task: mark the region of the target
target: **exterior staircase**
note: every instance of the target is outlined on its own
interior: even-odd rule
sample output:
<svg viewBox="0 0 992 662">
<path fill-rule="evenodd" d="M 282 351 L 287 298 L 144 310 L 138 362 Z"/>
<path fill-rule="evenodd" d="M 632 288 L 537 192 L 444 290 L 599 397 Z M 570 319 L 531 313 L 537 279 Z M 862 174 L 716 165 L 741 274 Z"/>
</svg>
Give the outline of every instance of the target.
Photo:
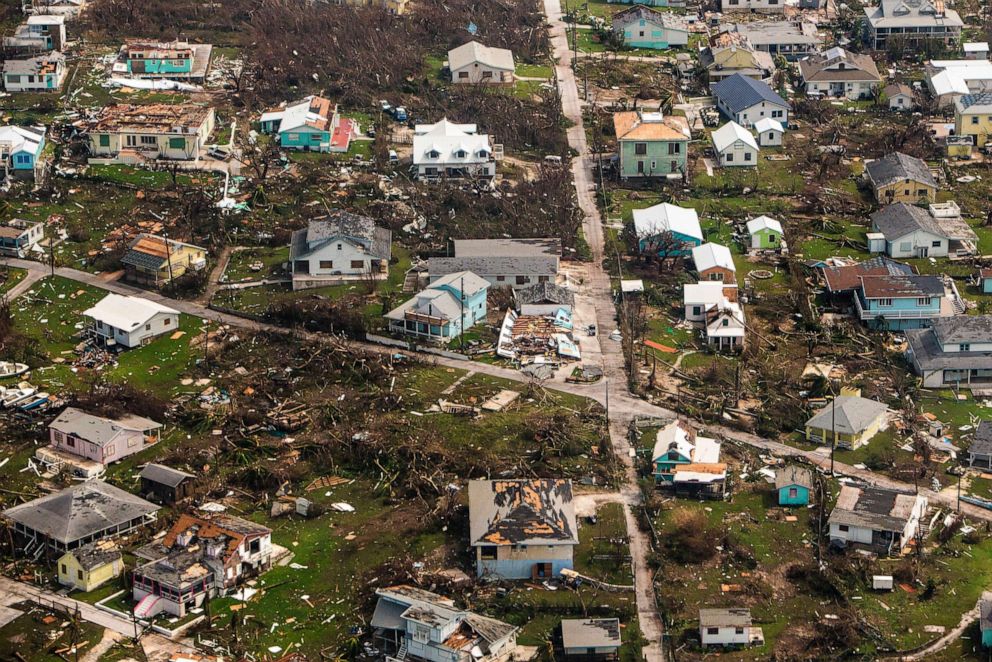
<svg viewBox="0 0 992 662">
<path fill-rule="evenodd" d="M 405 660 L 408 650 L 408 643 L 406 638 L 404 637 L 402 642 L 394 658 L 401 661 Z"/>
</svg>

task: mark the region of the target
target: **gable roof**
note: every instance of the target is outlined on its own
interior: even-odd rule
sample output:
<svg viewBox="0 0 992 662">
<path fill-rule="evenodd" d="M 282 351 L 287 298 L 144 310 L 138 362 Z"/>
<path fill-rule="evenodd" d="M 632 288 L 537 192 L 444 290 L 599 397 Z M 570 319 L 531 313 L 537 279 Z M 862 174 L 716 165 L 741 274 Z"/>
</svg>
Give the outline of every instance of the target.
<svg viewBox="0 0 992 662">
<path fill-rule="evenodd" d="M 942 317 L 932 320 L 931 328 L 939 341 L 943 344 L 975 343 L 975 344 L 992 342 L 992 315 L 955 315 L 957 316 Z"/>
<path fill-rule="evenodd" d="M 314 253 L 340 237 L 346 237 L 359 244 L 366 253 L 380 260 L 390 260 L 392 232 L 386 228 L 378 227 L 370 217 L 341 210 L 333 210 L 327 218 L 311 221 L 307 227 L 294 232 L 291 239 L 290 260 L 301 258 Z"/>
<path fill-rule="evenodd" d="M 516 257 L 496 255 L 496 256 L 446 257 L 432 257 L 428 259 L 428 271 L 430 278 L 434 279 L 456 272 L 469 271 L 484 276 L 507 275 L 557 275 L 559 268 L 559 258 L 552 255 L 537 255 Z"/>
<path fill-rule="evenodd" d="M 914 95 L 913 89 L 910 86 L 903 83 L 893 83 L 886 86 L 883 91 L 886 97 L 890 98 L 901 95 L 906 96 L 913 97 Z"/>
<path fill-rule="evenodd" d="M 884 186 L 909 179 L 936 188 L 937 185 L 926 163 L 920 159 L 900 152 L 894 152 L 882 158 L 870 162 L 865 166 L 865 170 L 870 180 L 875 187 Z"/>
<path fill-rule="evenodd" d="M 590 618 L 586 619 L 563 619 L 561 623 L 562 644 L 566 649 L 577 648 L 604 648 L 617 647 L 621 645 L 620 623 L 618 618 Z"/>
<path fill-rule="evenodd" d="M 834 47 L 823 53 L 807 57 L 799 62 L 800 72 L 804 81 L 820 82 L 839 81 L 854 81 L 879 82 L 881 78 L 876 65 L 870 55 L 866 54 L 853 53 L 839 47 Z M 843 69 L 830 68 L 843 63 Z"/>
<path fill-rule="evenodd" d="M 0 143 L 6 143 L 10 145 L 9 153 L 14 153 L 22 151 L 37 155 L 46 133 L 47 129 L 42 126 L 29 126 L 25 127 L 10 125 L 0 127 Z"/>
<path fill-rule="evenodd" d="M 688 31 L 688 25 L 683 18 L 669 12 L 661 12 L 645 5 L 634 5 L 613 14 L 611 24 L 615 29 L 633 22 L 643 20 L 662 27 L 668 30 Z"/>
<path fill-rule="evenodd" d="M 319 96 L 309 96 L 300 101 L 287 105 L 283 108 L 266 111 L 260 118 L 261 122 L 280 121 L 279 132 L 283 133 L 309 127 L 321 131 L 332 131 L 337 117 L 337 106 L 327 99 Z"/>
<path fill-rule="evenodd" d="M 731 112 L 737 113 L 762 102 L 770 103 L 787 109 L 791 108 L 790 104 L 763 82 L 737 73 L 711 86 L 713 95 L 729 108 Z"/>
<path fill-rule="evenodd" d="M 768 230 L 782 234 L 784 231 L 781 223 L 777 220 L 766 215 L 762 215 L 748 221 L 746 225 L 748 233 L 752 235 L 763 230 Z"/>
<path fill-rule="evenodd" d="M 185 248 L 206 253 L 206 249 L 169 238 L 148 233 L 140 233 L 130 242 L 128 250 L 120 261 L 124 264 L 147 269 L 160 269 L 167 264 L 170 256 L 178 253 Z"/>
<path fill-rule="evenodd" d="M 731 147 L 738 141 L 744 142 L 747 146 L 759 151 L 759 147 L 754 136 L 750 132 L 732 120 L 711 133 L 711 139 L 717 152 L 722 152 Z"/>
<path fill-rule="evenodd" d="M 812 489 L 813 485 L 812 477 L 812 473 L 809 469 L 795 465 L 788 465 L 776 471 L 775 484 L 776 490 L 795 485 Z"/>
<path fill-rule="evenodd" d="M 692 248 L 692 254 L 693 259 L 697 272 L 702 272 L 714 268 L 721 268 L 736 272 L 736 269 L 730 249 L 722 245 L 709 242 Z"/>
<path fill-rule="evenodd" d="M 699 610 L 699 618 L 701 628 L 712 627 L 747 627 L 751 625 L 752 621 L 750 610 L 746 608 L 709 608 Z"/>
<path fill-rule="evenodd" d="M 897 262 L 886 256 L 878 256 L 857 264 L 841 266 L 823 267 L 822 271 L 827 288 L 832 293 L 850 292 L 861 286 L 861 276 L 886 275 L 911 275 L 915 273 L 914 268 L 910 265 Z"/>
<path fill-rule="evenodd" d="M 515 66 L 511 50 L 486 46 L 473 40 L 448 51 L 449 69 L 454 71 L 477 62 L 492 68 L 513 71 Z"/>
<path fill-rule="evenodd" d="M 688 283 L 683 285 L 683 299 L 684 305 L 716 305 L 723 302 L 725 298 L 724 290 L 728 285 L 719 281 L 704 281 L 696 283 Z"/>
<path fill-rule="evenodd" d="M 943 237 L 947 236 L 928 209 L 924 209 L 904 202 L 899 202 L 888 205 L 871 215 L 872 225 L 884 235 L 887 241 L 896 241 L 900 238 L 915 231 L 924 231 L 937 236 Z"/>
<path fill-rule="evenodd" d="M 847 484 L 842 486 L 837 502 L 828 520 L 830 524 L 847 525 L 898 533 L 902 533 L 918 500 L 924 499 L 920 496 L 872 486 Z"/>
<path fill-rule="evenodd" d="M 647 113 L 639 111 L 624 111 L 613 114 L 614 129 L 617 140 L 668 141 L 688 141 L 692 137 L 687 120 L 683 117 L 671 116 L 664 116 L 660 113 Z"/>
<path fill-rule="evenodd" d="M 667 232 L 677 233 L 703 241 L 703 236 L 696 210 L 688 207 L 681 207 L 668 203 L 662 203 L 643 209 L 634 209 L 632 213 L 635 233 L 638 239 L 648 238 Z"/>
<path fill-rule="evenodd" d="M 763 117 L 753 124 L 755 129 L 759 134 L 769 131 L 780 133 L 784 133 L 785 129 L 780 121 L 767 117 Z"/>
<path fill-rule="evenodd" d="M 447 286 L 462 293 L 463 296 L 470 297 L 483 290 L 488 289 L 490 285 L 488 281 L 481 277 L 470 271 L 460 271 L 446 274 L 431 281 L 430 288 L 439 288 L 443 286 Z"/>
<path fill-rule="evenodd" d="M 375 590 L 378 601 L 371 622 L 373 628 L 406 630 L 404 619 L 435 625 L 442 629 L 453 621 L 460 621 L 463 628 L 456 628 L 454 634 L 441 645 L 446 648 L 469 652 L 477 648 L 485 653 L 487 648 L 513 635 L 520 628 L 495 619 L 457 608 L 451 599 L 411 585 L 396 585 Z M 465 628 L 469 630 L 469 637 L 464 636 Z"/>
<path fill-rule="evenodd" d="M 84 311 L 83 315 L 127 332 L 132 331 L 145 324 L 158 314 L 170 314 L 179 315 L 179 311 L 150 300 L 133 296 L 126 296 L 110 293 L 92 307 Z"/>
<path fill-rule="evenodd" d="M 139 474 L 140 478 L 149 480 L 156 483 L 170 487 L 176 487 L 186 480 L 196 478 L 193 474 L 181 471 L 161 464 L 153 463 L 149 463 L 145 467 Z"/>
<path fill-rule="evenodd" d="M 560 305 L 574 306 L 575 300 L 574 294 L 571 290 L 548 281 L 544 281 L 530 286 L 515 290 L 514 295 L 518 304 L 522 305 L 536 303 L 549 302 Z"/>
<path fill-rule="evenodd" d="M 73 407 L 68 407 L 48 426 L 60 432 L 102 446 L 114 440 L 120 432 L 127 430 L 142 432 L 146 430 L 161 428 L 163 424 L 138 416 L 127 416 L 117 420 L 93 415 Z"/>
<path fill-rule="evenodd" d="M 469 481 L 470 541 L 471 546 L 524 544 L 533 545 L 578 545 L 577 525 L 571 480 L 555 479 L 489 479 Z"/>
<path fill-rule="evenodd" d="M 805 423 L 807 427 L 835 431 L 839 434 L 859 434 L 868 428 L 870 424 L 887 411 L 888 407 L 882 403 L 857 396 L 838 396 Z M 836 407 L 836 414 L 832 413 Z"/>
<path fill-rule="evenodd" d="M 475 163 L 488 158 L 492 151 L 488 134 L 478 134 L 476 124 L 456 124 L 443 118 L 435 124 L 415 126 L 413 142 L 413 164 L 434 163 Z M 457 156 L 457 152 L 464 152 L 464 156 Z M 434 152 L 438 156 L 431 156 Z"/>
<path fill-rule="evenodd" d="M 10 519 L 65 545 L 156 512 L 159 507 L 139 497 L 99 480 L 92 480 L 71 486 L 63 490 L 8 509 L 2 513 Z"/>
<path fill-rule="evenodd" d="M 72 556 L 83 570 L 90 571 L 94 569 L 122 559 L 122 554 L 118 546 L 113 541 L 105 540 L 99 540 L 80 547 L 65 553 Z"/>
</svg>

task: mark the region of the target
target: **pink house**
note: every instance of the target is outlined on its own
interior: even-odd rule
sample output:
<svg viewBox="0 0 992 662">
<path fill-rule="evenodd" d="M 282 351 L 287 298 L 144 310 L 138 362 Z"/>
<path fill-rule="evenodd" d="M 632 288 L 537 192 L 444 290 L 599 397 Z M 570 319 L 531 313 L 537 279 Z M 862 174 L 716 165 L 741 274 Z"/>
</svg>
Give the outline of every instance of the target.
<svg viewBox="0 0 992 662">
<path fill-rule="evenodd" d="M 72 407 L 68 407 L 49 425 L 52 448 L 73 455 L 106 465 L 138 452 L 148 445 L 158 441 L 162 424 L 137 416 L 129 416 L 115 420 L 92 415 Z"/>
</svg>

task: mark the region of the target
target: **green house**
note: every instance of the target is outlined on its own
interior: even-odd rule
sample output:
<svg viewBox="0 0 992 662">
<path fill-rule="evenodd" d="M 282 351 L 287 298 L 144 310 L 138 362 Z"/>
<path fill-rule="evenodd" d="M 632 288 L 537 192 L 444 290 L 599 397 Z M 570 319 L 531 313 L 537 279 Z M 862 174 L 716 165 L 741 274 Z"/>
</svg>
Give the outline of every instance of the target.
<svg viewBox="0 0 992 662">
<path fill-rule="evenodd" d="M 810 493 L 813 487 L 811 470 L 794 465 L 790 465 L 779 470 L 776 474 L 775 486 L 778 494 L 778 505 L 783 506 L 804 506 L 810 504 Z"/>
<path fill-rule="evenodd" d="M 618 145 L 618 167 L 621 178 L 683 177 L 686 169 L 688 146 L 691 134 L 686 118 L 675 116 L 664 116 L 659 112 L 626 111 L 613 114 L 614 127 Z"/>
<path fill-rule="evenodd" d="M 784 246 L 783 237 L 783 229 L 780 222 L 767 216 L 760 216 L 747 222 L 747 228 L 751 241 L 751 248 L 761 250 L 776 250 L 780 249 Z"/>
</svg>

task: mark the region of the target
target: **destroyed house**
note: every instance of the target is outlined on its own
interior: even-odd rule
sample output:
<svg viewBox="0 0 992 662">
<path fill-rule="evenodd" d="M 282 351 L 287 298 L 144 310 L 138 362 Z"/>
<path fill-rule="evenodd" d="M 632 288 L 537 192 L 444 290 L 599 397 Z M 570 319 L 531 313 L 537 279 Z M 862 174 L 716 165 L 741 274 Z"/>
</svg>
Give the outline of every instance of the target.
<svg viewBox="0 0 992 662">
<path fill-rule="evenodd" d="M 432 282 L 430 286 L 390 311 L 385 316 L 391 332 L 403 335 L 409 335 L 435 342 L 445 343 L 459 336 L 477 323 L 486 319 L 489 282 L 471 272 L 464 271 L 449 274 Z"/>
<path fill-rule="evenodd" d="M 916 374 L 921 376 L 924 388 L 958 387 L 973 388 L 988 388 L 992 381 L 992 315 L 960 315 L 934 319 L 929 328 L 906 331 L 907 343 L 906 357 Z"/>
<path fill-rule="evenodd" d="M 573 565 L 573 552 L 579 541 L 571 481 L 560 479 L 492 479 L 469 481 L 470 543 L 475 550 L 477 575 L 482 577 L 491 575 L 505 579 L 541 579 L 557 577 L 563 569 L 571 569 Z"/>
<path fill-rule="evenodd" d="M 260 122 L 262 133 L 277 135 L 281 148 L 294 150 L 341 153 L 348 151 L 352 137 L 357 134 L 358 126 L 355 121 L 340 116 L 337 105 L 325 98 L 318 96 L 309 96 L 300 101 L 270 110 L 261 115 Z"/>
<path fill-rule="evenodd" d="M 127 250 L 121 260 L 125 270 L 125 279 L 138 284 L 150 286 L 160 286 L 182 276 L 188 271 L 199 271 L 207 266 L 207 250 L 201 247 L 156 235 L 141 233 L 131 241 Z"/>
<path fill-rule="evenodd" d="M 115 75 L 136 78 L 153 78 L 201 81 L 205 79 L 209 66 L 212 46 L 208 44 L 192 44 L 188 42 L 177 40 L 170 42 L 130 41 L 122 46 L 111 71 Z"/>
<path fill-rule="evenodd" d="M 88 130 L 91 163 L 121 163 L 132 165 L 158 159 L 194 161 L 199 159 L 214 128 L 215 116 L 213 108 L 187 104 L 150 104 L 146 105 L 117 104 L 105 106 Z"/>
<path fill-rule="evenodd" d="M 137 604 L 134 609 L 135 617 L 146 618 L 164 612 L 179 617 L 185 616 L 189 609 L 202 606 L 204 600 L 220 595 L 224 591 L 269 568 L 272 554 L 271 530 L 264 526 L 228 514 L 216 514 L 206 517 L 183 514 L 159 542 L 142 548 L 141 556 L 154 558 L 134 570 L 133 577 L 133 597 Z"/>
<path fill-rule="evenodd" d="M 16 27 L 13 35 L 4 37 L 3 42 L 5 49 L 16 53 L 62 51 L 66 45 L 66 37 L 65 16 L 46 14 L 35 14 L 28 17 L 26 21 Z"/>
<path fill-rule="evenodd" d="M 377 603 L 370 623 L 377 643 L 385 652 L 388 659 L 400 660 L 411 659 L 427 662 L 500 662 L 511 659 L 516 649 L 516 639 L 518 627 L 456 607 L 453 601 L 431 592 L 408 585 L 397 585 L 376 590 Z"/>
<path fill-rule="evenodd" d="M 870 486 L 857 486 L 848 484 L 842 487 L 835 506 L 828 519 L 830 541 L 832 545 L 843 548 L 848 547 L 867 550 L 883 555 L 900 554 L 921 531 L 920 522 L 927 508 L 927 497 Z"/>
<path fill-rule="evenodd" d="M 0 255 L 22 258 L 27 256 L 34 250 L 40 250 L 38 245 L 44 237 L 44 229 L 45 223 L 40 221 L 36 222 L 17 219 L 13 219 L 4 224 L 0 224 Z"/>
<path fill-rule="evenodd" d="M 454 240 L 452 257 L 433 257 L 428 260 L 428 273 L 431 282 L 455 272 L 470 271 L 487 280 L 492 287 L 508 286 L 517 289 L 539 283 L 554 283 L 559 272 L 561 249 L 560 240 L 546 238 Z"/>
<path fill-rule="evenodd" d="M 293 275 L 292 286 L 294 290 L 338 284 L 348 280 L 372 278 L 379 281 L 387 276 L 392 244 L 392 234 L 390 230 L 377 226 L 370 217 L 337 210 L 324 219 L 311 221 L 307 227 L 296 231 L 292 234 L 289 258 Z"/>
<path fill-rule="evenodd" d="M 2 515 L 14 523 L 13 530 L 18 540 L 17 546 L 21 553 L 39 557 L 47 551 L 60 553 L 78 548 L 88 543 L 128 533 L 154 520 L 159 507 L 138 497 L 99 480 L 92 480 L 73 485 L 61 491 L 41 497 L 6 510 Z"/>
<path fill-rule="evenodd" d="M 60 52 L 54 50 L 49 53 L 21 59 L 13 58 L 5 60 L 2 65 L 3 79 L 3 88 L 10 93 L 27 91 L 32 92 L 59 91 L 66 76 L 65 56 Z"/>
<path fill-rule="evenodd" d="M 912 275 L 916 273 L 915 268 L 910 265 L 901 263 L 884 256 L 879 256 L 859 263 L 840 266 L 825 266 L 821 267 L 822 276 L 827 292 L 833 295 L 850 295 L 861 286 L 861 276 L 870 276 L 889 275 L 893 276 Z"/>
<path fill-rule="evenodd" d="M 721 445 L 717 440 L 699 436 L 695 429 L 678 421 L 674 421 L 658 431 L 652 457 L 653 474 L 658 485 L 673 489 L 676 495 L 683 495 L 698 498 L 723 498 L 726 492 L 727 465 L 720 461 Z"/>
<path fill-rule="evenodd" d="M 139 416 L 125 416 L 116 420 L 87 413 L 73 407 L 67 407 L 49 426 L 51 448 L 61 452 L 80 457 L 105 465 L 115 462 L 140 451 L 159 440 L 162 424 Z"/>
</svg>

